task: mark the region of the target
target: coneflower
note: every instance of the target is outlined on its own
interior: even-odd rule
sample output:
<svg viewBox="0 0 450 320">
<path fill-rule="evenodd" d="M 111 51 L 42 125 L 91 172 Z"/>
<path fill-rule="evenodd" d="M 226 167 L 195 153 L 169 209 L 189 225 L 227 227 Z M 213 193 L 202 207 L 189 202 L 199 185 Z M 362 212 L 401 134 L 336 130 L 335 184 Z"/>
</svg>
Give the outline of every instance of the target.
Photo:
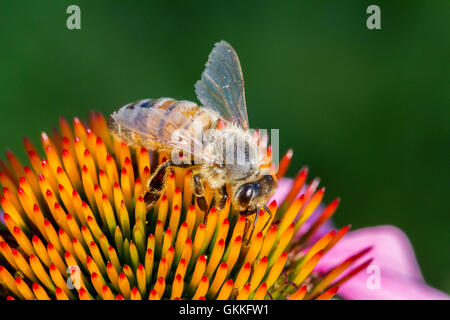
<svg viewBox="0 0 450 320">
<path fill-rule="evenodd" d="M 147 212 L 142 196 L 143 186 L 158 163 L 165 161 L 166 155 L 152 153 L 143 148 L 132 148 L 109 135 L 104 117 L 100 113 L 90 112 L 88 125 L 75 118 L 72 126 L 64 119 L 60 119 L 60 129 L 54 131 L 52 140 L 46 133 L 40 134 L 45 156 L 41 157 L 36 147 L 25 137 L 24 142 L 30 164 L 24 166 L 12 152 L 7 151 L 7 163 L 1 162 L 0 182 L 4 186 L 1 201 L 6 229 L 0 236 L 0 280 L 7 299 L 54 299 L 58 300 L 133 299 L 236 299 L 240 300 L 285 299 L 332 299 L 341 284 L 370 264 L 370 259 L 354 267 L 355 261 L 368 252 L 370 247 L 358 252 L 325 273 L 315 273 L 314 269 L 324 254 L 331 249 L 349 230 L 349 226 L 332 231 L 313 242 L 315 233 L 334 213 L 339 203 L 338 199 L 331 202 L 322 212 L 320 216 L 300 237 L 296 235 L 322 201 L 325 189 L 318 189 L 318 180 L 307 183 L 307 168 L 300 170 L 288 195 L 282 203 L 271 202 L 267 205 L 273 214 L 272 221 L 264 227 L 269 215 L 266 211 L 260 211 L 257 218 L 240 216 L 228 201 L 224 209 L 219 211 L 214 207 L 212 190 L 208 190 L 206 196 L 209 206 L 208 218 L 205 222 L 202 212 L 193 200 L 190 169 L 175 168 L 167 179 L 163 195 L 154 208 Z M 288 152 L 280 162 L 278 179 L 284 175 L 292 157 L 292 152 Z"/>
</svg>

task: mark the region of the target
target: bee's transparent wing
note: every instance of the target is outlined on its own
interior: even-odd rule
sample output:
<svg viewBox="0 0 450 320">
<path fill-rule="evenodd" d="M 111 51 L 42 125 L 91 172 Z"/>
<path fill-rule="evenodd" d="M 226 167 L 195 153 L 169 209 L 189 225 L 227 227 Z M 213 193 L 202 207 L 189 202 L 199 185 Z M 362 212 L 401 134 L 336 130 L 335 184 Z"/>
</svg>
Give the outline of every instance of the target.
<svg viewBox="0 0 450 320">
<path fill-rule="evenodd" d="M 198 121 L 198 117 L 193 117 L 200 112 L 206 112 L 203 108 L 199 108 L 195 103 L 187 101 L 176 101 L 170 98 L 162 98 L 154 100 L 149 99 L 131 103 L 121 107 L 111 114 L 108 120 L 108 125 L 111 131 L 118 137 L 131 145 L 143 146 L 149 149 L 154 150 L 161 148 L 174 148 L 183 152 L 183 156 L 193 156 L 197 159 L 212 163 L 215 162 L 215 157 L 203 149 L 202 137 L 199 133 L 206 128 L 194 129 L 194 121 Z M 208 127 L 210 123 L 201 121 L 195 124 L 201 126 Z M 206 120 L 211 119 L 206 116 Z"/>
<path fill-rule="evenodd" d="M 236 124 L 245 129 L 249 127 L 246 107 L 243 76 L 238 56 L 230 44 L 224 41 L 217 43 L 209 56 L 205 69 L 201 76 L 201 80 L 196 82 L 195 87 L 196 93 L 199 100 L 204 106 L 216 110 L 222 115 L 224 119 Z"/>
</svg>

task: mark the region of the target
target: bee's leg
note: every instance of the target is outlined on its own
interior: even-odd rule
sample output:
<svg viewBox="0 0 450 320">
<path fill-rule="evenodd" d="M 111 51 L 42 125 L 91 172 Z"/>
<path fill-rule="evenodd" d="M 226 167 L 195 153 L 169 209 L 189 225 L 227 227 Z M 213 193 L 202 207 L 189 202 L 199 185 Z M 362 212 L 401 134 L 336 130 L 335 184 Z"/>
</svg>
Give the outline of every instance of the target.
<svg viewBox="0 0 450 320">
<path fill-rule="evenodd" d="M 149 211 L 156 203 L 162 194 L 166 180 L 167 172 L 170 167 L 183 167 L 183 168 L 192 166 L 189 164 L 175 164 L 171 161 L 166 161 L 158 166 L 154 173 L 150 178 L 147 184 L 147 190 L 144 195 L 144 199 L 147 211 Z"/>
<path fill-rule="evenodd" d="M 219 189 L 219 193 L 221 197 L 220 198 L 217 202 L 217 204 L 216 206 L 219 211 L 224 209 L 225 206 L 227 201 L 228 197 L 227 191 L 225 185 L 223 187 Z"/>
<path fill-rule="evenodd" d="M 144 199 L 147 211 L 149 211 L 156 203 L 162 194 L 164 188 L 166 177 L 167 170 L 170 165 L 170 161 L 165 161 L 167 162 L 161 163 L 150 178 L 147 185 L 147 190 L 144 195 Z"/>
<path fill-rule="evenodd" d="M 194 175 L 193 178 L 194 195 L 195 195 L 198 207 L 204 212 L 204 223 L 206 223 L 207 219 L 208 212 L 208 208 L 206 200 L 204 196 L 205 190 L 204 192 L 204 187 L 198 175 Z"/>
</svg>

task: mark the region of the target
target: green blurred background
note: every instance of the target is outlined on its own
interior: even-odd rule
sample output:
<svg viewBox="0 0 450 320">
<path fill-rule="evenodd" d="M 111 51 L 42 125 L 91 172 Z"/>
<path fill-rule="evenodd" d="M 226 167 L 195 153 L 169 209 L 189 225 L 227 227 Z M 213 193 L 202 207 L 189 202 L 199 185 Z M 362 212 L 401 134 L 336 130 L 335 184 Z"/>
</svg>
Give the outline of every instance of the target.
<svg viewBox="0 0 450 320">
<path fill-rule="evenodd" d="M 21 1 L 3 0 L 0 5 L 0 149 L 10 148 L 24 158 L 20 139 L 26 134 L 39 144 L 39 132 L 56 126 L 59 115 L 86 117 L 89 109 L 96 109 L 107 114 L 115 107 L 141 98 L 166 96 L 196 101 L 193 85 L 200 76 L 209 53 L 215 42 L 224 38 L 234 46 L 240 57 L 246 82 L 247 103 L 250 122 L 253 127 L 280 128 L 281 152 L 292 146 L 295 152 L 294 162 L 289 173 L 292 177 L 300 166 L 309 165 L 312 176 L 320 176 L 327 189 L 326 202 L 338 196 L 343 199 L 335 221 L 339 227 L 351 222 L 354 228 L 390 223 L 404 230 L 411 240 L 426 280 L 435 287 L 450 293 L 450 216 L 447 201 L 450 188 L 449 152 L 450 140 L 450 1 L 298 1 L 276 5 L 258 1 L 186 1 L 177 3 L 166 1 Z M 382 30 L 369 31 L 366 27 L 366 9 L 371 3 L 381 6 Z M 81 30 L 70 31 L 66 27 L 66 7 L 77 3 L 81 8 Z"/>
</svg>

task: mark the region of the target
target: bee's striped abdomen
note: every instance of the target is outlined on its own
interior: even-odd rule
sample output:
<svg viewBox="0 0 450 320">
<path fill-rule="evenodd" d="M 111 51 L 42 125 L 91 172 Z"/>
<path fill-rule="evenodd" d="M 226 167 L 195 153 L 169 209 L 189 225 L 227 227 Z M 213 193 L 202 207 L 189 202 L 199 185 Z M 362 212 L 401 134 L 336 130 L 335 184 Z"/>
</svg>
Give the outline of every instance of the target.
<svg viewBox="0 0 450 320">
<path fill-rule="evenodd" d="M 201 120 L 202 129 L 210 128 L 219 117 L 213 111 L 199 106 L 192 102 L 188 101 L 179 101 L 169 98 L 161 98 L 156 100 L 150 99 L 142 100 L 122 106 L 113 113 L 108 120 L 109 127 L 115 135 L 128 144 L 132 145 L 143 146 L 152 150 L 159 149 L 170 149 L 175 146 L 171 138 L 174 131 L 178 129 L 183 129 L 190 138 L 201 142 L 201 138 L 193 136 L 194 132 L 194 124 L 195 120 Z"/>
<path fill-rule="evenodd" d="M 108 119 L 108 126 L 113 133 L 116 136 L 128 144 L 138 146 L 146 145 L 152 149 L 157 149 L 160 145 L 156 139 L 150 139 L 143 134 L 146 130 L 140 125 L 143 112 L 142 110 L 149 109 L 159 109 L 171 104 L 176 100 L 169 98 L 161 98 L 159 99 L 147 99 L 134 102 L 125 105 L 117 109 Z"/>
</svg>

